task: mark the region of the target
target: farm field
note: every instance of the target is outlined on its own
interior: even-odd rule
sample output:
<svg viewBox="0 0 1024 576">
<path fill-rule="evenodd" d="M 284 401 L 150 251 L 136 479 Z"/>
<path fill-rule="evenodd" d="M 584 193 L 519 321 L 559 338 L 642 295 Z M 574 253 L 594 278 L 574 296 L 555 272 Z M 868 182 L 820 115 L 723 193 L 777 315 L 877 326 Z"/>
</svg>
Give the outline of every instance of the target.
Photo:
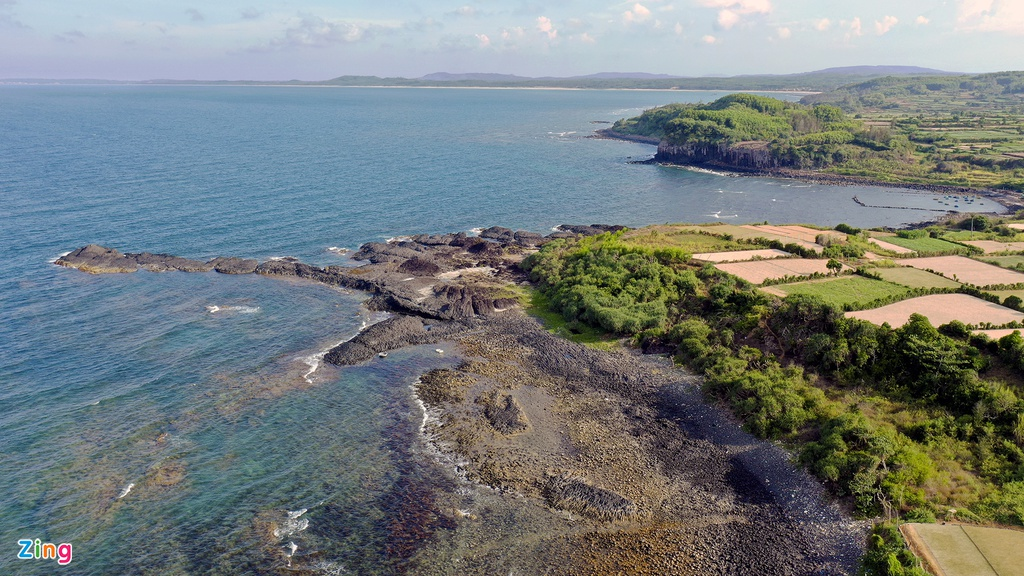
<svg viewBox="0 0 1024 576">
<path fill-rule="evenodd" d="M 776 226 L 733 225 L 726 224 L 725 225 L 683 226 L 679 228 L 689 228 L 694 231 L 701 230 L 718 235 L 728 234 L 737 239 L 744 239 L 765 238 L 769 240 L 778 240 L 784 244 L 794 243 L 820 252 L 823 248 L 812 240 L 808 241 L 793 236 L 794 232 L 779 233 L 784 227 Z M 828 231 L 815 231 L 822 234 Z"/>
<path fill-rule="evenodd" d="M 987 293 L 997 296 L 1002 300 L 1010 296 L 1016 296 L 1024 301 L 1024 290 L 988 290 Z"/>
<path fill-rule="evenodd" d="M 978 330 L 973 332 L 979 334 L 983 334 L 987 336 L 993 340 L 998 340 L 1005 336 L 1009 335 L 1016 331 L 1024 333 L 1021 329 L 994 329 L 990 330 Z"/>
<path fill-rule="evenodd" d="M 690 226 L 681 226 L 666 225 L 648 227 L 641 230 L 631 230 L 622 237 L 625 243 L 643 246 L 651 246 L 660 248 L 669 247 L 678 248 L 690 253 L 705 253 L 731 251 L 749 249 L 749 244 L 741 244 L 733 240 L 728 240 L 720 236 L 714 236 L 699 233 L 699 228 Z"/>
<path fill-rule="evenodd" d="M 946 576 L 1024 576 L 1024 564 L 1020 560 L 1020 552 L 1024 545 L 1024 532 L 1012 530 L 957 524 L 906 524 L 904 531 L 929 564 Z"/>
<path fill-rule="evenodd" d="M 984 262 L 990 263 L 1005 268 L 1013 268 L 1019 265 L 1024 266 L 1024 256 L 1018 255 L 1011 255 L 1009 256 L 994 256 L 979 258 Z"/>
<path fill-rule="evenodd" d="M 977 247 L 983 250 L 987 254 L 1003 252 L 1024 251 L 1024 242 L 1000 242 L 988 240 L 964 240 L 963 243 L 969 245 Z"/>
<path fill-rule="evenodd" d="M 927 317 L 933 326 L 937 326 L 958 320 L 966 324 L 974 324 L 989 323 L 999 325 L 1024 320 L 1024 314 L 996 304 L 964 294 L 935 294 L 905 300 L 877 308 L 845 313 L 847 317 L 862 319 L 878 325 L 886 323 L 895 328 L 904 325 L 912 314 L 917 313 Z"/>
<path fill-rule="evenodd" d="M 766 280 L 782 278 L 790 276 L 806 276 L 816 273 L 826 274 L 830 272 L 826 266 L 827 261 L 823 259 L 779 259 L 768 261 L 764 260 L 743 262 L 723 263 L 715 265 L 718 269 L 741 278 L 755 284 L 760 284 Z"/>
<path fill-rule="evenodd" d="M 936 238 L 903 238 L 895 236 L 884 238 L 884 242 L 892 244 L 923 254 L 948 252 L 953 251 L 961 251 L 966 253 L 967 249 L 960 245 Z"/>
<path fill-rule="evenodd" d="M 871 272 L 875 273 L 882 277 L 886 281 L 890 282 L 911 288 L 955 288 L 961 285 L 960 283 L 926 271 L 911 267 L 901 267 L 897 268 L 880 268 L 872 269 Z"/>
<path fill-rule="evenodd" d="M 898 297 L 908 293 L 908 288 L 887 282 L 867 278 L 860 276 L 844 276 L 835 278 L 814 280 L 788 284 L 775 285 L 770 287 L 772 293 L 781 293 L 785 296 L 799 294 L 817 297 L 826 303 L 840 307 L 863 305 L 878 299 L 891 296 Z"/>
<path fill-rule="evenodd" d="M 743 228 L 753 229 L 762 232 L 767 232 L 794 239 L 812 243 L 815 243 L 818 236 L 823 234 L 841 240 L 847 240 L 847 234 L 833 230 L 821 230 L 798 225 L 744 225 Z"/>
<path fill-rule="evenodd" d="M 889 242 L 877 238 L 871 237 L 867 241 L 875 245 L 884 250 L 887 250 L 896 254 L 910 254 L 914 253 L 914 250 L 893 244 Z"/>
<path fill-rule="evenodd" d="M 766 259 L 783 258 L 791 256 L 788 252 L 772 249 L 764 249 L 762 250 L 750 250 L 727 252 L 699 253 L 692 255 L 692 259 L 700 261 L 721 263 L 722 262 L 731 262 L 748 261 L 756 259 Z"/>
<path fill-rule="evenodd" d="M 942 256 L 935 257 L 904 259 L 900 263 L 920 269 L 935 271 L 948 278 L 978 286 L 984 286 L 1006 284 L 1015 284 L 1024 282 L 1024 274 L 1008 270 L 961 256 Z"/>
</svg>

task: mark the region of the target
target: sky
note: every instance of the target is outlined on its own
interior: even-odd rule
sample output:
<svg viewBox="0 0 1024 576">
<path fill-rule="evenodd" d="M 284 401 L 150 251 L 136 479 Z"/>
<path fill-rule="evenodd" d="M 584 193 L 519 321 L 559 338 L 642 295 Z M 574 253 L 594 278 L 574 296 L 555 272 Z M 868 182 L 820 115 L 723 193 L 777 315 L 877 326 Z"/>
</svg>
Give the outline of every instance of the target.
<svg viewBox="0 0 1024 576">
<path fill-rule="evenodd" d="M 416 77 L 435 72 L 487 72 L 535 76 L 570 76 L 606 72 L 644 72 L 686 76 L 796 73 L 838 66 L 865 65 L 913 65 L 965 73 L 1024 69 L 1024 0 L 645 0 L 621 2 L 594 0 L 220 0 L 214 3 L 191 0 L 0 0 L 0 78 L 262 80 L 324 80 L 344 75 L 364 75 Z"/>
</svg>

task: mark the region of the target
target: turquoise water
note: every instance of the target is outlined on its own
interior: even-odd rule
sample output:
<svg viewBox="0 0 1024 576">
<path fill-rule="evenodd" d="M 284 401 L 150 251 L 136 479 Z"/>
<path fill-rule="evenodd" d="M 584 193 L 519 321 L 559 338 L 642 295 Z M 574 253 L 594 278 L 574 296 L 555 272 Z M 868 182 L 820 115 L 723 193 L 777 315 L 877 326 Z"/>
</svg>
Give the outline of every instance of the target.
<svg viewBox="0 0 1024 576">
<path fill-rule="evenodd" d="M 720 93 L 155 87 L 0 87 L 0 247 L 0 385 L 0 539 L 0 574 L 52 574 L 58 570 L 52 560 L 17 560 L 15 542 L 22 537 L 74 544 L 74 561 L 64 572 L 76 574 L 142 574 L 275 573 L 292 561 L 315 573 L 392 573 L 409 552 L 415 532 L 394 520 L 416 515 L 416 502 L 446 477 L 416 448 L 420 414 L 408 394 L 415 376 L 446 361 L 431 352 L 406 349 L 382 361 L 343 370 L 316 365 L 315 355 L 376 319 L 358 305 L 364 296 L 313 285 L 258 277 L 176 273 L 93 276 L 51 265 L 57 255 L 93 241 L 127 251 L 160 251 L 196 258 L 231 255 L 261 258 L 291 256 L 322 265 L 345 260 L 328 250 L 409 233 L 459 231 L 492 224 L 544 232 L 562 222 L 642 224 L 670 221 L 786 221 L 879 226 L 932 217 L 931 212 L 864 208 L 852 202 L 934 208 L 932 196 L 860 187 L 836 188 L 782 180 L 739 178 L 627 163 L 653 154 L 651 146 L 586 138 L 600 124 L 675 100 L 714 100 Z"/>
</svg>

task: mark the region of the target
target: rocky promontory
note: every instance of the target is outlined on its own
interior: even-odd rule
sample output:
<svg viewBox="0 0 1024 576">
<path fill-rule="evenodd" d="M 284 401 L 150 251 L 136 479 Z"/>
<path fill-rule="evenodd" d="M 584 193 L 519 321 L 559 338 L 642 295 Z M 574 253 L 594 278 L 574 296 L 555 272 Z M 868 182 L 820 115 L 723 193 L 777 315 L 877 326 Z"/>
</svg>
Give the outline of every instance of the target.
<svg viewBox="0 0 1024 576">
<path fill-rule="evenodd" d="M 788 452 L 744 433 L 728 412 L 703 400 L 697 379 L 666 361 L 626 349 L 607 353 L 557 337 L 519 309 L 527 277 L 517 266 L 525 255 L 556 238 L 602 233 L 622 227 L 599 225 L 565 225 L 547 236 L 493 226 L 474 236 L 463 234 L 420 235 L 393 241 L 365 244 L 353 255 L 363 266 L 314 266 L 289 258 L 264 261 L 220 257 L 204 262 L 160 254 L 131 254 L 90 244 L 63 257 L 56 263 L 94 273 L 133 272 L 137 270 L 246 273 L 306 280 L 368 292 L 367 306 L 392 315 L 325 353 L 324 360 L 338 366 L 389 361 L 383 353 L 407 346 L 446 342 L 455 354 L 454 365 L 422 374 L 414 388 L 426 411 L 423 429 L 429 443 L 464 483 L 462 488 L 432 498 L 424 521 L 434 522 L 407 563 L 409 573 L 443 574 L 457 561 L 459 573 L 670 574 L 833 575 L 854 574 L 863 546 L 865 525 L 850 520 L 826 495 L 819 482 L 792 466 Z"/>
</svg>

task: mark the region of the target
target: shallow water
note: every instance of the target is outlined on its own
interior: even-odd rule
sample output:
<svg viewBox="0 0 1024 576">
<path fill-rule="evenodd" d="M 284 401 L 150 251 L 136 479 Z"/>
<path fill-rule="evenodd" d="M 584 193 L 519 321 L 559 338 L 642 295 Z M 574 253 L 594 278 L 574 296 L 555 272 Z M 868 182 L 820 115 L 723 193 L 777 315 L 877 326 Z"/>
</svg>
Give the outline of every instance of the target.
<svg viewBox="0 0 1024 576">
<path fill-rule="evenodd" d="M 0 558 L 2 573 L 50 574 L 56 569 L 50 560 L 15 560 L 14 542 L 22 537 L 74 544 L 74 574 L 146 573 L 178 574 L 264 572 L 295 562 L 321 573 L 388 573 L 415 548 L 417 529 L 394 520 L 422 513 L 415 499 L 451 481 L 434 467 L 416 438 L 421 415 L 408 391 L 417 374 L 451 360 L 413 348 L 345 370 L 315 365 L 315 355 L 376 319 L 358 305 L 366 297 L 303 283 L 258 277 L 176 273 L 93 276 L 51 265 L 56 256 L 92 241 L 127 251 L 167 252 L 195 258 L 295 256 L 318 265 L 347 262 L 331 249 L 410 233 L 459 231 L 492 224 L 545 232 L 561 222 L 639 225 L 666 221 L 791 222 L 888 226 L 933 217 L 934 212 L 860 207 L 851 196 L 870 204 L 936 209 L 933 195 L 896 193 L 877 188 L 809 185 L 795 181 L 733 177 L 631 163 L 654 153 L 651 146 L 585 137 L 608 121 L 680 99 L 712 100 L 722 93 L 169 87 L 4 87 L 0 89 L 0 243 L 9 249 L 0 264 L 0 403 L 0 538 L 11 546 Z M 505 532 L 516 534 L 514 516 Z"/>
</svg>

